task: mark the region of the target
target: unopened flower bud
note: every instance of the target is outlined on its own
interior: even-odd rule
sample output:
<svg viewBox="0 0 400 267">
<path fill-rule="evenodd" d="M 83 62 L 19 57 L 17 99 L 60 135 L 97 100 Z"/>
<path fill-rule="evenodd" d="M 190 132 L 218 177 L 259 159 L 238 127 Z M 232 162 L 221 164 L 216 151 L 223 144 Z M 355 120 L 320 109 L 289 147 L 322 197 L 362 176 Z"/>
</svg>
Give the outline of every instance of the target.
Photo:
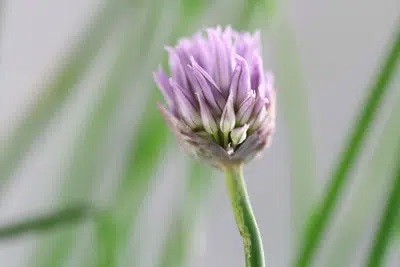
<svg viewBox="0 0 400 267">
<path fill-rule="evenodd" d="M 219 27 L 206 30 L 207 35 L 199 33 L 190 39 L 182 39 L 176 47 L 166 47 L 170 58 L 169 62 L 171 73 L 171 78 L 160 69 L 154 75 L 157 84 L 167 101 L 168 107 L 161 107 L 161 111 L 180 142 L 190 153 L 218 167 L 248 161 L 261 152 L 270 142 L 275 126 L 275 97 L 273 76 L 270 72 L 265 73 L 263 69 L 259 34 L 240 33 L 233 30 L 229 27 L 224 30 Z"/>
</svg>

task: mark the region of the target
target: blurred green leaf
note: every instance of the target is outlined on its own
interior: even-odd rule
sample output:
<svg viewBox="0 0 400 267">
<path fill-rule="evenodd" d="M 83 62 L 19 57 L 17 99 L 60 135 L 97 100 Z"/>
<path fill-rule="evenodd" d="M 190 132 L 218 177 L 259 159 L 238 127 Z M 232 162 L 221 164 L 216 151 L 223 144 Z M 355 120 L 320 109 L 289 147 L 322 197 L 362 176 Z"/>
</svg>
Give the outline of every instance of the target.
<svg viewBox="0 0 400 267">
<path fill-rule="evenodd" d="M 60 199 L 60 207 L 71 201 L 71 199 L 76 198 L 81 201 L 90 199 L 92 195 L 92 191 L 98 174 L 97 167 L 103 165 L 101 155 L 106 156 L 101 150 L 106 142 L 107 132 L 109 126 L 109 122 L 115 119 L 117 106 L 120 104 L 123 98 L 123 88 L 132 78 L 131 70 L 135 64 L 133 59 L 138 51 L 131 48 L 136 44 L 138 37 L 131 26 L 127 25 L 125 29 L 127 36 L 124 36 L 117 56 L 104 85 L 104 92 L 92 113 L 86 127 L 83 131 L 82 137 L 78 142 L 73 158 L 73 162 L 65 181 Z M 50 242 L 42 247 L 39 253 L 37 266 L 46 267 L 61 266 L 66 260 L 72 247 L 75 243 L 77 238 L 76 229 L 70 229 L 69 231 L 61 232 Z M 129 12 L 129 16 L 133 21 L 135 14 Z"/>
<path fill-rule="evenodd" d="M 309 266 L 313 260 L 320 243 L 323 239 L 324 234 L 333 214 L 338 199 L 350 176 L 350 174 L 359 157 L 370 128 L 372 124 L 388 90 L 391 81 L 396 73 L 400 51 L 400 27 L 398 27 L 394 37 L 393 44 L 378 75 L 376 80 L 369 91 L 370 93 L 362 107 L 361 113 L 355 123 L 354 127 L 347 144 L 340 158 L 339 163 L 333 173 L 325 195 L 310 218 L 306 229 L 302 247 L 297 259 L 295 265 L 301 267 Z"/>
<path fill-rule="evenodd" d="M 316 181 L 315 153 L 308 104 L 308 98 L 306 85 L 301 70 L 301 63 L 298 55 L 295 36 L 292 28 L 288 23 L 288 19 L 284 17 L 278 17 L 281 21 L 275 29 L 275 49 L 277 57 L 277 63 L 278 99 L 283 110 L 285 122 L 288 129 L 291 154 L 291 168 L 292 198 L 291 203 L 292 207 L 292 218 L 293 236 L 292 240 L 296 241 L 295 247 L 297 248 L 298 233 L 300 233 L 305 224 L 307 216 L 311 211 L 313 202 L 315 201 L 316 191 L 315 185 Z"/>
<path fill-rule="evenodd" d="M 129 240 L 131 231 L 134 227 L 142 200 L 149 190 L 151 179 L 165 151 L 168 136 L 166 126 L 156 106 L 155 100 L 158 98 L 154 93 L 146 105 L 145 114 L 139 124 L 140 126 L 134 138 L 132 145 L 131 153 L 128 157 L 126 169 L 122 175 L 122 182 L 118 190 L 117 197 L 114 207 L 114 212 L 116 227 L 116 252 L 119 254 L 118 259 L 122 258 L 125 253 L 125 249 Z"/>
<path fill-rule="evenodd" d="M 380 222 L 373 241 L 373 244 L 369 253 L 369 256 L 365 266 L 372 267 L 377 267 L 381 266 L 385 258 L 386 253 L 388 248 L 393 227 L 395 226 L 396 220 L 400 213 L 400 164 L 397 164 L 394 169 L 393 174 L 393 181 L 390 192 L 387 198 Z M 398 148 L 398 153 L 397 162 L 400 162 L 400 141 Z"/>
<path fill-rule="evenodd" d="M 206 6 L 206 1 L 202 0 L 182 0 L 181 5 L 181 14 L 185 17 L 190 19 L 195 17 L 200 13 L 203 11 Z"/>
<path fill-rule="evenodd" d="M 21 235 L 30 233 L 35 232 L 48 231 L 54 228 L 83 222 L 86 220 L 91 220 L 95 218 L 97 213 L 94 209 L 89 206 L 85 205 L 80 205 L 82 206 L 77 206 L 66 208 L 62 210 L 45 215 L 28 219 L 21 222 L 12 223 L 12 224 L 4 226 L 0 226 L 0 239 L 6 239 L 18 237 Z"/>
<path fill-rule="evenodd" d="M 187 266 L 186 263 L 188 255 L 189 254 L 196 229 L 199 213 L 202 206 L 209 195 L 214 179 L 209 166 L 205 165 L 202 163 L 192 162 L 190 165 L 185 193 L 185 198 L 184 205 L 181 210 L 178 211 L 173 218 L 175 218 L 168 232 L 167 238 L 164 244 L 159 264 L 156 266 L 163 267 L 182 267 Z"/>
<path fill-rule="evenodd" d="M 96 225 L 97 225 L 96 230 L 96 236 L 98 239 L 98 250 L 99 248 L 98 258 L 95 262 L 97 267 L 110 267 L 117 266 L 117 259 L 114 257 L 117 255 L 116 250 L 116 227 L 114 219 L 110 212 L 108 212 L 102 215 L 104 216 L 99 216 Z"/>
<path fill-rule="evenodd" d="M 394 228 L 394 238 L 396 239 L 395 242 L 396 240 L 396 245 L 400 245 L 400 215 L 399 213 L 396 220 L 396 224 Z"/>
<path fill-rule="evenodd" d="M 397 164 L 396 157 L 396 147 L 392 145 L 397 141 L 400 134 L 400 128 L 398 125 L 400 110 L 400 93 L 398 93 L 391 112 L 390 116 L 386 122 L 380 136 L 376 143 L 379 144 L 376 148 L 366 170 L 362 172 L 364 178 L 361 184 L 357 187 L 357 191 L 353 193 L 354 197 L 351 206 L 344 215 L 345 220 L 343 220 L 334 233 L 335 238 L 333 244 L 329 246 L 329 250 L 324 265 L 333 267 L 340 266 L 350 266 L 354 256 L 363 240 L 364 234 L 370 226 L 370 222 L 371 214 L 375 212 L 380 206 L 380 200 L 387 192 L 387 185 L 390 178 L 391 171 Z M 380 177 L 379 181 L 376 177 Z"/>
<path fill-rule="evenodd" d="M 249 1 L 244 1 L 244 5 L 242 11 L 241 11 L 239 19 L 234 21 L 233 24 L 237 29 L 241 29 L 245 31 L 246 31 L 254 13 L 259 10 L 264 14 L 266 13 L 265 17 L 271 18 L 276 13 L 276 9 L 277 1 L 275 0 L 247 0 Z"/>
<path fill-rule="evenodd" d="M 1 144 L 2 148 L 0 151 L 0 190 L 3 190 L 7 181 L 13 173 L 24 156 L 36 139 L 44 130 L 49 122 L 57 112 L 73 89 L 83 78 L 108 37 L 108 34 L 119 19 L 119 13 L 122 9 L 120 5 L 108 4 L 94 19 L 86 32 L 65 59 L 54 78 L 40 90 L 42 92 L 37 101 L 32 107 L 25 118 L 21 121 L 15 130 L 10 134 L 10 138 L 6 140 Z"/>
</svg>

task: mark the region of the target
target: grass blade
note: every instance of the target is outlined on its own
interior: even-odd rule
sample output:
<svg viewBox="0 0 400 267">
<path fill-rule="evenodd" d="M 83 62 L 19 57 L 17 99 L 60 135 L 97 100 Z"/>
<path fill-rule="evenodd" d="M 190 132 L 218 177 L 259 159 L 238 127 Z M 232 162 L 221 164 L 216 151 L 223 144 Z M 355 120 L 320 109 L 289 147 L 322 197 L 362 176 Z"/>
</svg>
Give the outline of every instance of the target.
<svg viewBox="0 0 400 267">
<path fill-rule="evenodd" d="M 97 258 L 95 261 L 97 267 L 112 267 L 117 266 L 117 259 L 114 257 L 117 255 L 116 250 L 116 240 L 115 231 L 116 227 L 114 219 L 108 211 L 107 213 L 102 216 L 98 218 L 97 222 L 96 233 L 98 240 L 99 248 L 98 246 L 99 252 Z"/>
<path fill-rule="evenodd" d="M 130 236 L 129 234 L 135 223 L 139 210 L 141 201 L 147 193 L 152 177 L 167 146 L 168 132 L 164 123 L 157 109 L 154 100 L 158 98 L 153 96 L 147 105 L 145 115 L 142 119 L 141 126 L 132 143 L 133 147 L 127 161 L 127 168 L 122 176 L 122 182 L 118 193 L 118 197 L 116 201 L 114 213 L 116 228 L 116 251 L 119 255 L 118 258 L 121 258 L 124 253 Z"/>
<path fill-rule="evenodd" d="M 96 216 L 96 212 L 90 207 L 86 205 L 77 206 L 64 209 L 44 216 L 32 218 L 21 222 L 14 223 L 10 225 L 0 227 L 0 239 L 8 239 L 18 237 L 22 235 L 34 232 L 48 231 L 61 226 L 80 223 L 86 220 L 91 220 Z"/>
<path fill-rule="evenodd" d="M 387 191 L 387 185 L 390 178 L 391 171 L 397 163 L 395 160 L 396 154 L 396 149 L 393 145 L 397 140 L 400 135 L 400 127 L 398 127 L 398 114 L 400 114 L 400 93 L 398 93 L 389 117 L 385 123 L 381 134 L 376 143 L 379 144 L 373 153 L 373 157 L 368 163 L 368 167 L 364 172 L 362 183 L 357 187 L 357 191 L 353 193 L 351 208 L 344 213 L 343 217 L 344 219 L 335 231 L 335 238 L 333 242 L 329 247 L 328 254 L 322 265 L 326 266 L 350 266 L 354 257 L 357 252 L 367 228 L 370 227 L 371 214 L 375 214 L 380 206 L 379 200 Z M 376 177 L 381 177 L 378 186 Z"/>
<path fill-rule="evenodd" d="M 393 183 L 391 187 L 391 191 L 388 196 L 382 216 L 369 254 L 369 257 L 365 266 L 372 267 L 377 267 L 382 266 L 387 249 L 389 245 L 390 239 L 390 235 L 395 224 L 396 220 L 400 213 L 400 164 L 397 165 L 394 171 L 394 176 Z M 400 162 L 400 145 L 399 147 L 397 161 Z"/>
<path fill-rule="evenodd" d="M 398 214 L 395 227 L 394 230 L 394 234 L 395 242 L 398 242 L 396 243 L 398 246 L 400 239 L 400 214 Z"/>
<path fill-rule="evenodd" d="M 334 171 L 326 192 L 327 192 L 315 211 L 312 215 L 305 230 L 305 235 L 303 241 L 303 245 L 296 261 L 295 266 L 303 267 L 310 265 L 314 258 L 319 245 L 322 240 L 329 222 L 332 216 L 338 199 L 349 177 L 349 175 L 359 156 L 362 150 L 362 147 L 368 135 L 369 130 L 375 118 L 379 108 L 388 90 L 391 80 L 394 76 L 398 65 L 398 61 L 400 53 L 400 29 L 394 37 L 393 44 L 378 75 L 376 82 L 371 87 L 370 93 L 356 122 L 345 149 L 340 158 L 339 163 Z"/>
<path fill-rule="evenodd" d="M 45 87 L 42 91 L 42 95 L 38 99 L 38 101 L 27 114 L 28 114 L 11 134 L 9 139 L 1 143 L 2 148 L 0 151 L 0 190 L 2 190 L 9 178 L 37 137 L 43 130 L 67 97 L 71 92 L 71 88 L 75 87 L 83 77 L 100 50 L 104 42 L 108 37 L 108 33 L 117 21 L 118 13 L 122 8 L 114 4 L 108 4 L 97 16 L 91 24 L 88 30 L 74 48 L 68 57 L 68 61 L 63 63 L 56 76 Z"/>
</svg>

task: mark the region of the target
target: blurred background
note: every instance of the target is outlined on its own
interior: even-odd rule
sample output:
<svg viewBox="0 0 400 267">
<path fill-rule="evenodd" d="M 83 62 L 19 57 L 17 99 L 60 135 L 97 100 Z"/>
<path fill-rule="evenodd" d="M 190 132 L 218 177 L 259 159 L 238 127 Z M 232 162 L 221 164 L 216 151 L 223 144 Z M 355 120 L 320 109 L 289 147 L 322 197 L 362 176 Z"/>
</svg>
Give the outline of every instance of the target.
<svg viewBox="0 0 400 267">
<path fill-rule="evenodd" d="M 2 0 L 0 15 L 0 266 L 12 267 L 103 266 L 175 267 L 180 266 L 245 266 L 241 238 L 236 228 L 222 173 L 195 163 L 179 148 L 158 111 L 155 103 L 163 101 L 153 81 L 152 74 L 159 64 L 167 65 L 165 45 L 174 45 L 178 39 L 210 26 L 229 24 L 238 29 L 249 31 L 260 29 L 263 43 L 264 67 L 273 71 L 276 76 L 278 103 L 277 131 L 271 148 L 244 168 L 248 188 L 265 246 L 267 266 L 283 267 L 288 266 L 400 266 L 400 184 L 396 168 L 400 161 L 400 74 L 398 66 L 400 2 L 396 0 L 317 1 L 313 0 L 215 1 L 169 0 Z M 307 253 L 307 244 L 314 249 Z"/>
</svg>

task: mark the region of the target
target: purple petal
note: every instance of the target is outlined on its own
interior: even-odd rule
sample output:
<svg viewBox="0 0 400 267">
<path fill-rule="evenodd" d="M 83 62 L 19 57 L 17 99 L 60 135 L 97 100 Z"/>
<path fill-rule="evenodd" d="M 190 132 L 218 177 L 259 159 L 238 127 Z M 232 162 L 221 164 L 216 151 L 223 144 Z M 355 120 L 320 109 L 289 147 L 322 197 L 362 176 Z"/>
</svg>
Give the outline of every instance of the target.
<svg viewBox="0 0 400 267">
<path fill-rule="evenodd" d="M 239 66 L 241 71 L 240 74 L 238 81 L 237 91 L 236 96 L 236 104 L 239 105 L 245 100 L 248 94 L 251 90 L 250 80 L 248 64 L 247 63 L 242 57 L 238 56 L 236 56 L 237 67 L 238 66 Z"/>
<path fill-rule="evenodd" d="M 251 34 L 247 33 L 237 33 L 235 37 L 235 52 L 246 60 L 249 64 L 250 65 L 252 65 L 253 55 L 254 53 L 259 54 L 261 55 L 260 46 L 260 33 L 256 32 L 253 37 Z"/>
<path fill-rule="evenodd" d="M 171 78 L 170 79 L 170 84 L 174 91 L 176 99 L 177 106 L 179 107 L 181 117 L 187 124 L 187 125 L 193 129 L 200 127 L 202 122 L 199 114 L 196 109 L 185 95 L 182 88 Z"/>
<path fill-rule="evenodd" d="M 175 49 L 174 49 L 170 47 L 165 47 L 165 48 L 169 54 L 169 64 L 172 74 L 172 76 L 176 81 L 182 88 L 188 88 L 188 83 L 184 69 L 184 68 L 180 59 Z"/>
<path fill-rule="evenodd" d="M 250 93 L 247 98 L 243 101 L 238 110 L 237 114 L 238 122 L 239 124 L 243 124 L 249 121 L 250 117 L 251 117 L 255 102 L 255 95 L 254 93 Z"/>
<path fill-rule="evenodd" d="M 194 87 L 198 92 L 202 92 L 205 98 L 211 107 L 215 115 L 216 114 L 221 114 L 223 108 L 223 104 L 225 103 L 224 99 L 220 96 L 218 98 L 218 91 L 212 82 L 208 82 L 207 78 L 205 77 L 201 71 L 201 67 L 196 64 L 193 64 L 193 66 L 188 66 L 189 71 L 193 71 L 192 72 L 197 81 L 194 85 Z"/>
<path fill-rule="evenodd" d="M 262 108 L 266 107 L 266 106 L 269 102 L 270 101 L 266 98 L 262 97 L 257 97 L 255 101 L 254 109 L 253 110 L 252 117 L 254 117 L 258 115 L 258 114 L 262 109 Z"/>
<path fill-rule="evenodd" d="M 232 52 L 231 48 L 228 43 L 223 40 L 221 30 L 208 30 L 209 39 L 212 43 L 214 47 L 215 54 L 216 66 L 214 78 L 221 89 L 221 91 L 228 95 L 228 91 L 230 82 L 230 78 L 232 73 L 231 56 Z"/>
<path fill-rule="evenodd" d="M 268 113 L 267 109 L 263 106 L 260 111 L 252 120 L 249 124 L 251 124 L 251 126 L 250 128 L 252 131 L 257 130 L 267 121 L 268 117 Z"/>
<path fill-rule="evenodd" d="M 168 106 L 172 109 L 174 108 L 175 98 L 172 88 L 169 83 L 169 79 L 168 77 L 160 67 L 157 72 L 153 73 L 154 78 L 156 82 L 158 88 L 159 88 L 167 102 Z"/>
<path fill-rule="evenodd" d="M 236 101 L 237 97 L 238 89 L 240 74 L 241 76 L 241 67 L 240 65 L 236 65 L 235 69 L 233 73 L 229 90 L 230 94 L 234 95 L 233 96 L 233 100 L 236 108 L 237 106 L 238 108 L 237 99 Z"/>
<path fill-rule="evenodd" d="M 214 117 L 208 105 L 205 101 L 203 97 L 200 93 L 196 93 L 197 98 L 198 98 L 200 109 L 200 113 L 204 129 L 210 134 L 213 135 L 217 133 L 218 131 L 218 126 Z"/>
<path fill-rule="evenodd" d="M 194 58 L 197 63 L 208 73 L 212 73 L 213 69 L 214 69 L 214 62 L 212 56 L 210 52 L 210 44 L 205 41 L 202 35 L 203 34 L 197 34 L 193 39 L 191 50 Z"/>
<path fill-rule="evenodd" d="M 259 95 L 265 96 L 264 88 L 263 88 L 262 84 L 264 84 L 264 78 L 263 65 L 261 57 L 258 55 L 254 55 L 253 58 L 253 63 L 251 73 L 251 88 L 256 90 Z M 259 92 L 260 89 L 263 92 Z"/>
<path fill-rule="evenodd" d="M 191 66 L 199 72 L 200 72 L 203 77 L 204 75 L 204 77 L 209 84 L 210 82 L 210 86 L 214 87 L 213 88 L 213 90 L 215 90 L 219 92 L 221 92 L 220 88 L 218 86 L 209 74 L 199 65 L 193 57 L 190 58 Z"/>
</svg>

